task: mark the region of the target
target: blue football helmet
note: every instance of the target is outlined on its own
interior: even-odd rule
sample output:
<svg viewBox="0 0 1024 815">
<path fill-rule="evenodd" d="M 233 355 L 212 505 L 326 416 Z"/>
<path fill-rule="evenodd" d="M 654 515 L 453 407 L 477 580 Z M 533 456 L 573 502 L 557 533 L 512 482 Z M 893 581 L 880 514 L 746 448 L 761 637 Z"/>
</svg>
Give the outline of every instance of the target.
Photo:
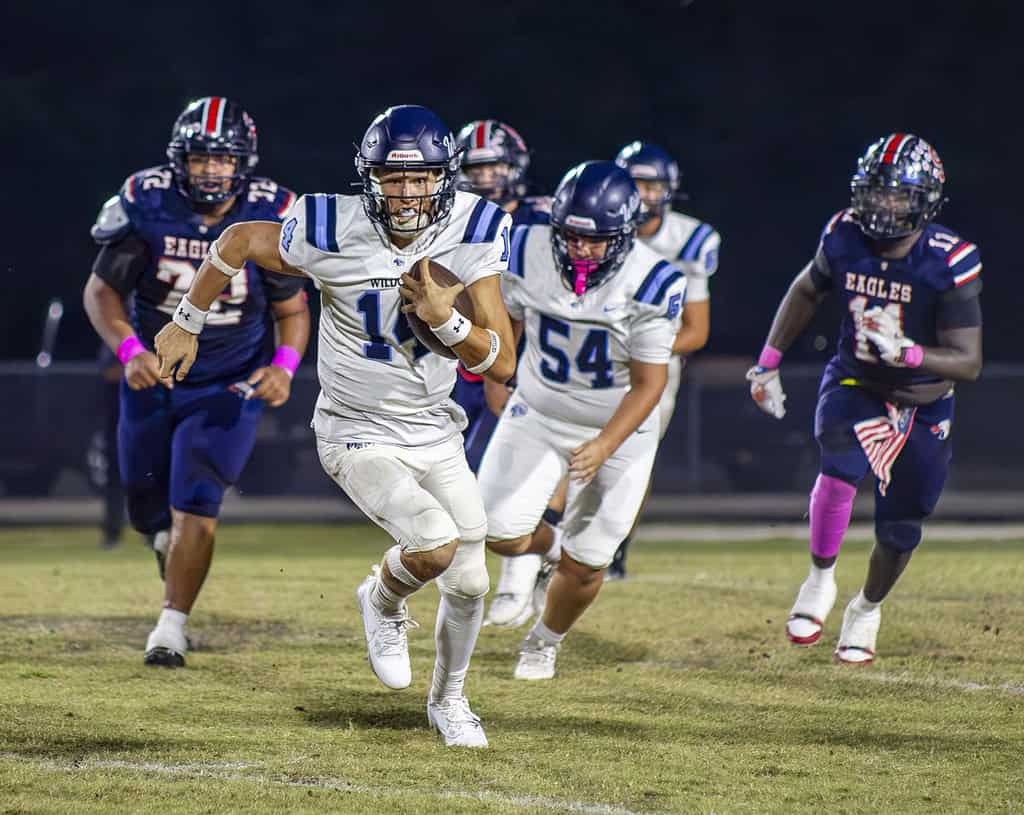
<svg viewBox="0 0 1024 815">
<path fill-rule="evenodd" d="M 935 218 L 945 201 L 942 193 L 945 180 L 943 165 L 937 153 L 931 145 L 913 134 L 895 133 L 881 139 L 871 145 L 860 159 L 851 181 L 851 205 L 862 231 L 867 237 L 879 240 L 900 238 L 913 234 Z"/>
<path fill-rule="evenodd" d="M 661 147 L 651 142 L 635 141 L 621 148 L 615 159 L 615 163 L 628 171 L 634 180 L 662 181 L 667 187 L 660 201 L 654 204 L 642 200 L 638 225 L 657 217 L 661 217 L 672 200 L 679 196 L 680 172 L 677 162 Z"/>
<path fill-rule="evenodd" d="M 362 184 L 362 202 L 367 216 L 389 233 L 397 235 L 414 235 L 448 217 L 454 204 L 459 158 L 452 133 L 439 117 L 425 107 L 413 105 L 402 105 L 389 108 L 375 118 L 365 133 L 355 158 L 355 165 Z M 421 199 L 412 224 L 402 224 L 392 214 L 378 179 L 378 172 L 383 171 L 408 171 L 431 170 L 438 173 L 432 192 L 425 195 L 408 197 Z"/>
<path fill-rule="evenodd" d="M 611 161 L 588 161 L 573 167 L 562 179 L 554 193 L 551 212 L 551 235 L 554 258 L 565 284 L 579 296 L 601 285 L 619 270 L 633 246 L 640 203 L 639 193 L 629 173 Z M 571 234 L 606 239 L 608 243 L 603 257 L 599 259 L 574 259 L 570 256 L 568 239 Z"/>
<path fill-rule="evenodd" d="M 218 204 L 238 195 L 258 161 L 256 128 L 253 120 L 238 103 L 223 97 L 204 97 L 190 103 L 175 121 L 167 151 L 178 191 L 195 204 L 204 205 Z M 235 172 L 229 176 L 193 175 L 188 170 L 188 158 L 190 154 L 231 156 L 235 158 Z"/>
<path fill-rule="evenodd" d="M 461 158 L 461 170 L 458 182 L 458 188 L 479 195 L 500 205 L 524 195 L 526 186 L 525 178 L 530 162 L 529 150 L 519 133 L 509 125 L 493 119 L 471 121 L 458 132 L 457 143 Z M 492 183 L 484 185 L 471 178 L 465 169 L 489 164 L 505 164 L 506 170 L 504 174 L 495 172 Z"/>
</svg>

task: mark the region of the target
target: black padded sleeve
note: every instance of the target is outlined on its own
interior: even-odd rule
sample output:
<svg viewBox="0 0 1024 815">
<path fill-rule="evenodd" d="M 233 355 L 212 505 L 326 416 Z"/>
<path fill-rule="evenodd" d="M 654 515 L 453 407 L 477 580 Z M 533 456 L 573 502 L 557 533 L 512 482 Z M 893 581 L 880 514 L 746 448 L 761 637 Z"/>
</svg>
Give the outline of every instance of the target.
<svg viewBox="0 0 1024 815">
<path fill-rule="evenodd" d="M 130 233 L 118 242 L 102 246 L 92 266 L 92 272 L 123 296 L 129 295 L 136 287 L 139 278 L 149 266 L 149 247 L 141 237 L 134 233 Z"/>
</svg>

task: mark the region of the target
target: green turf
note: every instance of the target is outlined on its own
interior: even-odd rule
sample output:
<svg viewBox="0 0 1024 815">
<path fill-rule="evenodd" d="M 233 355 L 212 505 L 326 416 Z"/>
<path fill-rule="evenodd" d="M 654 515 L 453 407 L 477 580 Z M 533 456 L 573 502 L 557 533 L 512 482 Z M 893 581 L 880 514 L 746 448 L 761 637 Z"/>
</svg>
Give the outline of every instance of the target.
<svg viewBox="0 0 1024 815">
<path fill-rule="evenodd" d="M 524 684 L 510 679 L 520 631 L 484 629 L 466 690 L 493 746 L 487 751 L 446 750 L 426 727 L 425 700 L 433 658 L 432 627 L 437 592 L 429 588 L 410 605 L 422 628 L 411 633 L 414 683 L 407 692 L 387 692 L 367 667 L 353 590 L 388 543 L 382 532 L 363 527 L 243 526 L 222 531 L 213 570 L 190 625 L 199 645 L 184 671 L 143 668 L 140 651 L 159 608 L 161 589 L 151 554 L 133 541 L 114 551 L 99 551 L 94 530 L 42 529 L 0 531 L 0 813 L 367 813 L 886 812 L 1024 812 L 1024 543 L 926 544 L 885 607 L 877 663 L 866 669 L 839 668 L 830 659 L 842 607 L 864 576 L 867 546 L 849 545 L 839 566 L 840 600 L 819 646 L 806 650 L 789 647 L 782 632 L 785 614 L 806 569 L 806 547 L 792 542 L 639 544 L 631 557 L 632 579 L 608 586 L 561 650 L 556 681 Z"/>
</svg>

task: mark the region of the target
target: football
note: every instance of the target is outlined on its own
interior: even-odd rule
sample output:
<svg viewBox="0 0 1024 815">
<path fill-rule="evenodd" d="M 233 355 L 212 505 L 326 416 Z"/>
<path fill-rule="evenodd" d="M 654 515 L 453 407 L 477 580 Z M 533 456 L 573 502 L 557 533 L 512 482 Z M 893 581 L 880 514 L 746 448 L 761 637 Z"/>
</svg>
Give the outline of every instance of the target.
<svg viewBox="0 0 1024 815">
<path fill-rule="evenodd" d="M 458 356 L 434 335 L 429 326 L 414 313 L 404 314 L 412 332 L 419 342 L 433 352 L 445 357 L 454 359 Z M 429 267 L 432 280 L 441 287 L 449 287 L 461 282 L 458 277 L 440 264 L 430 259 Z M 471 321 L 476 321 L 473 303 L 468 293 L 464 290 L 456 298 L 454 306 L 460 313 Z M 418 260 L 408 273 L 414 280 L 421 280 L 422 263 Z M 403 297 L 403 305 L 408 302 Z"/>
</svg>

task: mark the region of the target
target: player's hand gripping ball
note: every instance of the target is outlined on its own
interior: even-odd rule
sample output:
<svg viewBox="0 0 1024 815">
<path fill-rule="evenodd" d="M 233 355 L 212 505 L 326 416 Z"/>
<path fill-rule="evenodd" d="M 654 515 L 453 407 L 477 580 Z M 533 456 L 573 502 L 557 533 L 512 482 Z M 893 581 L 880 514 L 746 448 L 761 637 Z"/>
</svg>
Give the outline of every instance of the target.
<svg viewBox="0 0 1024 815">
<path fill-rule="evenodd" d="M 458 277 L 441 265 L 426 257 L 415 264 L 410 271 L 402 275 L 400 291 L 403 301 L 401 308 L 415 337 L 430 350 L 439 355 L 454 359 L 458 356 L 448 347 L 444 345 L 430 329 L 430 325 L 439 326 L 450 318 L 452 306 L 471 322 L 475 322 L 475 312 L 473 302 Z M 429 268 L 429 272 L 424 276 L 424 270 Z"/>
</svg>

